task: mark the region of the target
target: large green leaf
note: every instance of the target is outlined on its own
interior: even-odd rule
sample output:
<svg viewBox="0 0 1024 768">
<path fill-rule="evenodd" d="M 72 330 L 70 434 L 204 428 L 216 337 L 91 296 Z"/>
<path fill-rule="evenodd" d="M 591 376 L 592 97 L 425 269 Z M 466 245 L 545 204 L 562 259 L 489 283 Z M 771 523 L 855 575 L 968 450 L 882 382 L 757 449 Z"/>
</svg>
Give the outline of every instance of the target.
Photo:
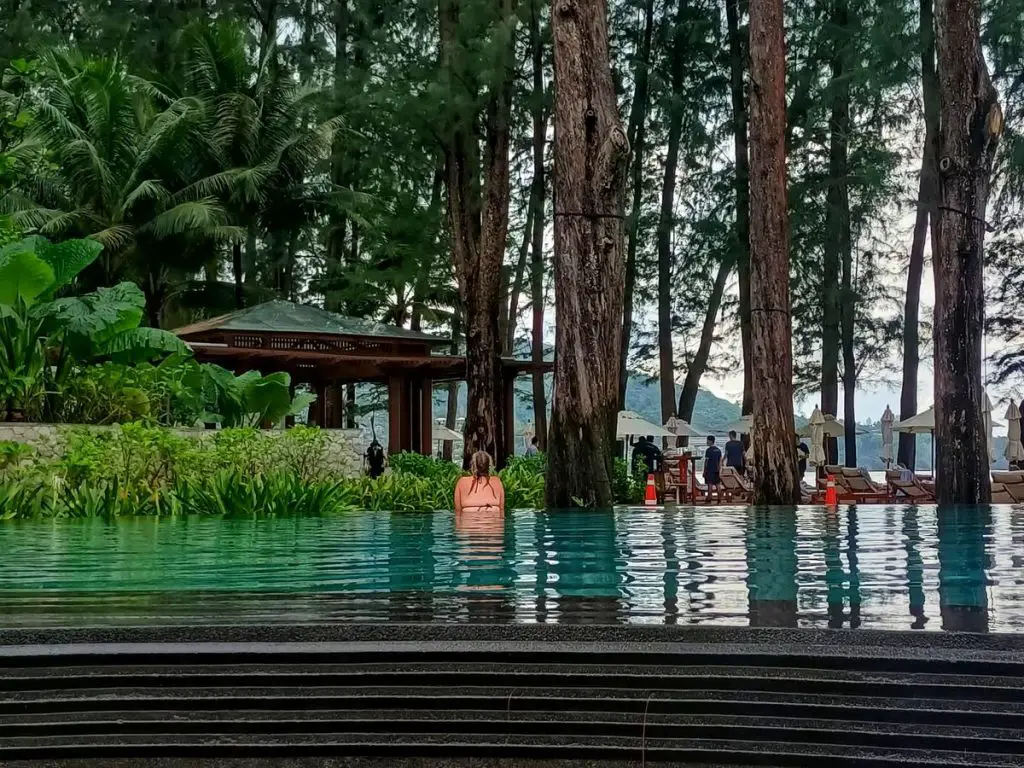
<svg viewBox="0 0 1024 768">
<path fill-rule="evenodd" d="M 103 250 L 103 246 L 95 240 L 77 239 L 54 244 L 46 243 L 38 248 L 38 254 L 53 270 L 54 280 L 48 291 L 52 293 L 70 282 L 84 269 L 95 261 Z"/>
<path fill-rule="evenodd" d="M 181 355 L 188 354 L 190 350 L 184 342 L 174 334 L 164 330 L 146 327 L 137 327 L 120 332 L 99 344 L 96 350 L 97 356 L 110 357 L 115 363 L 132 364 L 148 361 L 166 355 Z"/>
<path fill-rule="evenodd" d="M 290 411 L 292 400 L 290 389 L 290 376 L 286 373 L 276 373 L 248 382 L 245 387 L 245 400 L 246 410 L 256 422 L 268 421 L 274 423 L 285 417 Z"/>
<path fill-rule="evenodd" d="M 53 282 L 54 276 L 52 269 L 29 248 L 9 246 L 0 251 L 0 304 L 14 307 L 22 305 L 29 307 L 44 293 Z M 25 246 L 23 242 L 12 246 Z"/>
</svg>

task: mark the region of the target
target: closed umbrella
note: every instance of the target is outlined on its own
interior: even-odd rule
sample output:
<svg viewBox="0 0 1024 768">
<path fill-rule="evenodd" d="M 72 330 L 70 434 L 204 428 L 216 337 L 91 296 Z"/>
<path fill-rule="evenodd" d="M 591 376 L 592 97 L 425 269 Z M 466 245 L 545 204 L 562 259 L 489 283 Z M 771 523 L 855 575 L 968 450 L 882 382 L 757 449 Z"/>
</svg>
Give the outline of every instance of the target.
<svg viewBox="0 0 1024 768">
<path fill-rule="evenodd" d="M 818 407 L 816 407 L 813 412 L 809 423 L 811 444 L 808 462 L 814 466 L 823 466 L 827 463 L 827 459 L 824 448 L 825 430 L 826 420 Z"/>
<path fill-rule="evenodd" d="M 1008 430 L 1008 434 L 1007 445 L 1004 454 L 1008 461 L 1013 462 L 1020 462 L 1024 461 L 1024 445 L 1022 445 L 1021 422 L 1021 413 L 1019 408 L 1015 402 L 1011 399 L 1010 404 L 1005 416 L 1007 420 Z"/>
<path fill-rule="evenodd" d="M 888 469 L 894 460 L 893 451 L 893 446 L 894 438 L 893 429 L 895 418 L 893 413 L 888 405 L 887 406 L 881 420 L 882 436 L 882 460 Z"/>
<path fill-rule="evenodd" d="M 993 435 L 992 404 L 990 398 L 985 392 L 983 406 L 983 420 L 989 461 L 990 465 L 996 462 L 995 448 Z"/>
</svg>

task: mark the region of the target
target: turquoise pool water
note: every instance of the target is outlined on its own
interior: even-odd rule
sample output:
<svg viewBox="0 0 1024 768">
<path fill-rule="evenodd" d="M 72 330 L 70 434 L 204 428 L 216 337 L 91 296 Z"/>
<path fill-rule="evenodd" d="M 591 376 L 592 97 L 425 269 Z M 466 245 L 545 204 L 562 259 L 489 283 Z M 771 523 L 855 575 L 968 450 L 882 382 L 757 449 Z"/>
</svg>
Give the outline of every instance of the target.
<svg viewBox="0 0 1024 768">
<path fill-rule="evenodd" d="M 521 511 L 456 519 L 451 513 L 417 514 L 361 513 L 342 518 L 228 519 L 134 519 L 0 523 L 0 627 L 371 621 L 709 624 L 1024 632 L 1024 507 L 944 510 L 892 506 L 830 511 L 815 508 L 755 510 L 733 508 L 547 512 Z"/>
</svg>

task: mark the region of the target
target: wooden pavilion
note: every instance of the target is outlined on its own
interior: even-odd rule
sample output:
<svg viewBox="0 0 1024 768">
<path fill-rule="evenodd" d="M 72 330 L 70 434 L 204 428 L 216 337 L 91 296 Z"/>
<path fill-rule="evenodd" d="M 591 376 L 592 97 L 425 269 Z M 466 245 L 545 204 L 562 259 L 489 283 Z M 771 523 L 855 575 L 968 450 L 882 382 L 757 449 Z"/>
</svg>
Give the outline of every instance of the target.
<svg viewBox="0 0 1024 768">
<path fill-rule="evenodd" d="M 414 451 L 428 455 L 432 453 L 433 407 L 433 384 L 466 378 L 466 359 L 462 356 L 438 354 L 436 350 L 450 346 L 450 339 L 330 312 L 318 307 L 276 300 L 179 328 L 174 332 L 191 347 L 198 360 L 217 364 L 239 373 L 254 369 L 263 373 L 288 372 L 294 384 L 307 384 L 316 392 L 315 421 L 321 426 L 338 428 L 343 423 L 342 386 L 351 383 L 376 383 L 388 386 L 389 452 Z M 514 425 L 514 382 L 518 375 L 551 370 L 553 364 L 506 358 L 502 360 L 502 403 L 506 424 Z M 505 452 L 508 457 L 514 453 L 515 428 L 506 429 Z"/>
</svg>

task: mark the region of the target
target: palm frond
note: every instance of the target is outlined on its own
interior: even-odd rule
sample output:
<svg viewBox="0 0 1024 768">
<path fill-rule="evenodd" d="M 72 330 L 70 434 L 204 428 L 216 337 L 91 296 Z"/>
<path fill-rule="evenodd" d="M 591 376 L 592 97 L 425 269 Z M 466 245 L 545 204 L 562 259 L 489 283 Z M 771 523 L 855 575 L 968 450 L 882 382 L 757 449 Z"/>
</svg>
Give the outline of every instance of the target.
<svg viewBox="0 0 1024 768">
<path fill-rule="evenodd" d="M 158 239 L 188 234 L 206 234 L 225 224 L 227 217 L 224 208 L 212 197 L 198 200 L 182 202 L 161 213 L 138 229 Z"/>
</svg>

